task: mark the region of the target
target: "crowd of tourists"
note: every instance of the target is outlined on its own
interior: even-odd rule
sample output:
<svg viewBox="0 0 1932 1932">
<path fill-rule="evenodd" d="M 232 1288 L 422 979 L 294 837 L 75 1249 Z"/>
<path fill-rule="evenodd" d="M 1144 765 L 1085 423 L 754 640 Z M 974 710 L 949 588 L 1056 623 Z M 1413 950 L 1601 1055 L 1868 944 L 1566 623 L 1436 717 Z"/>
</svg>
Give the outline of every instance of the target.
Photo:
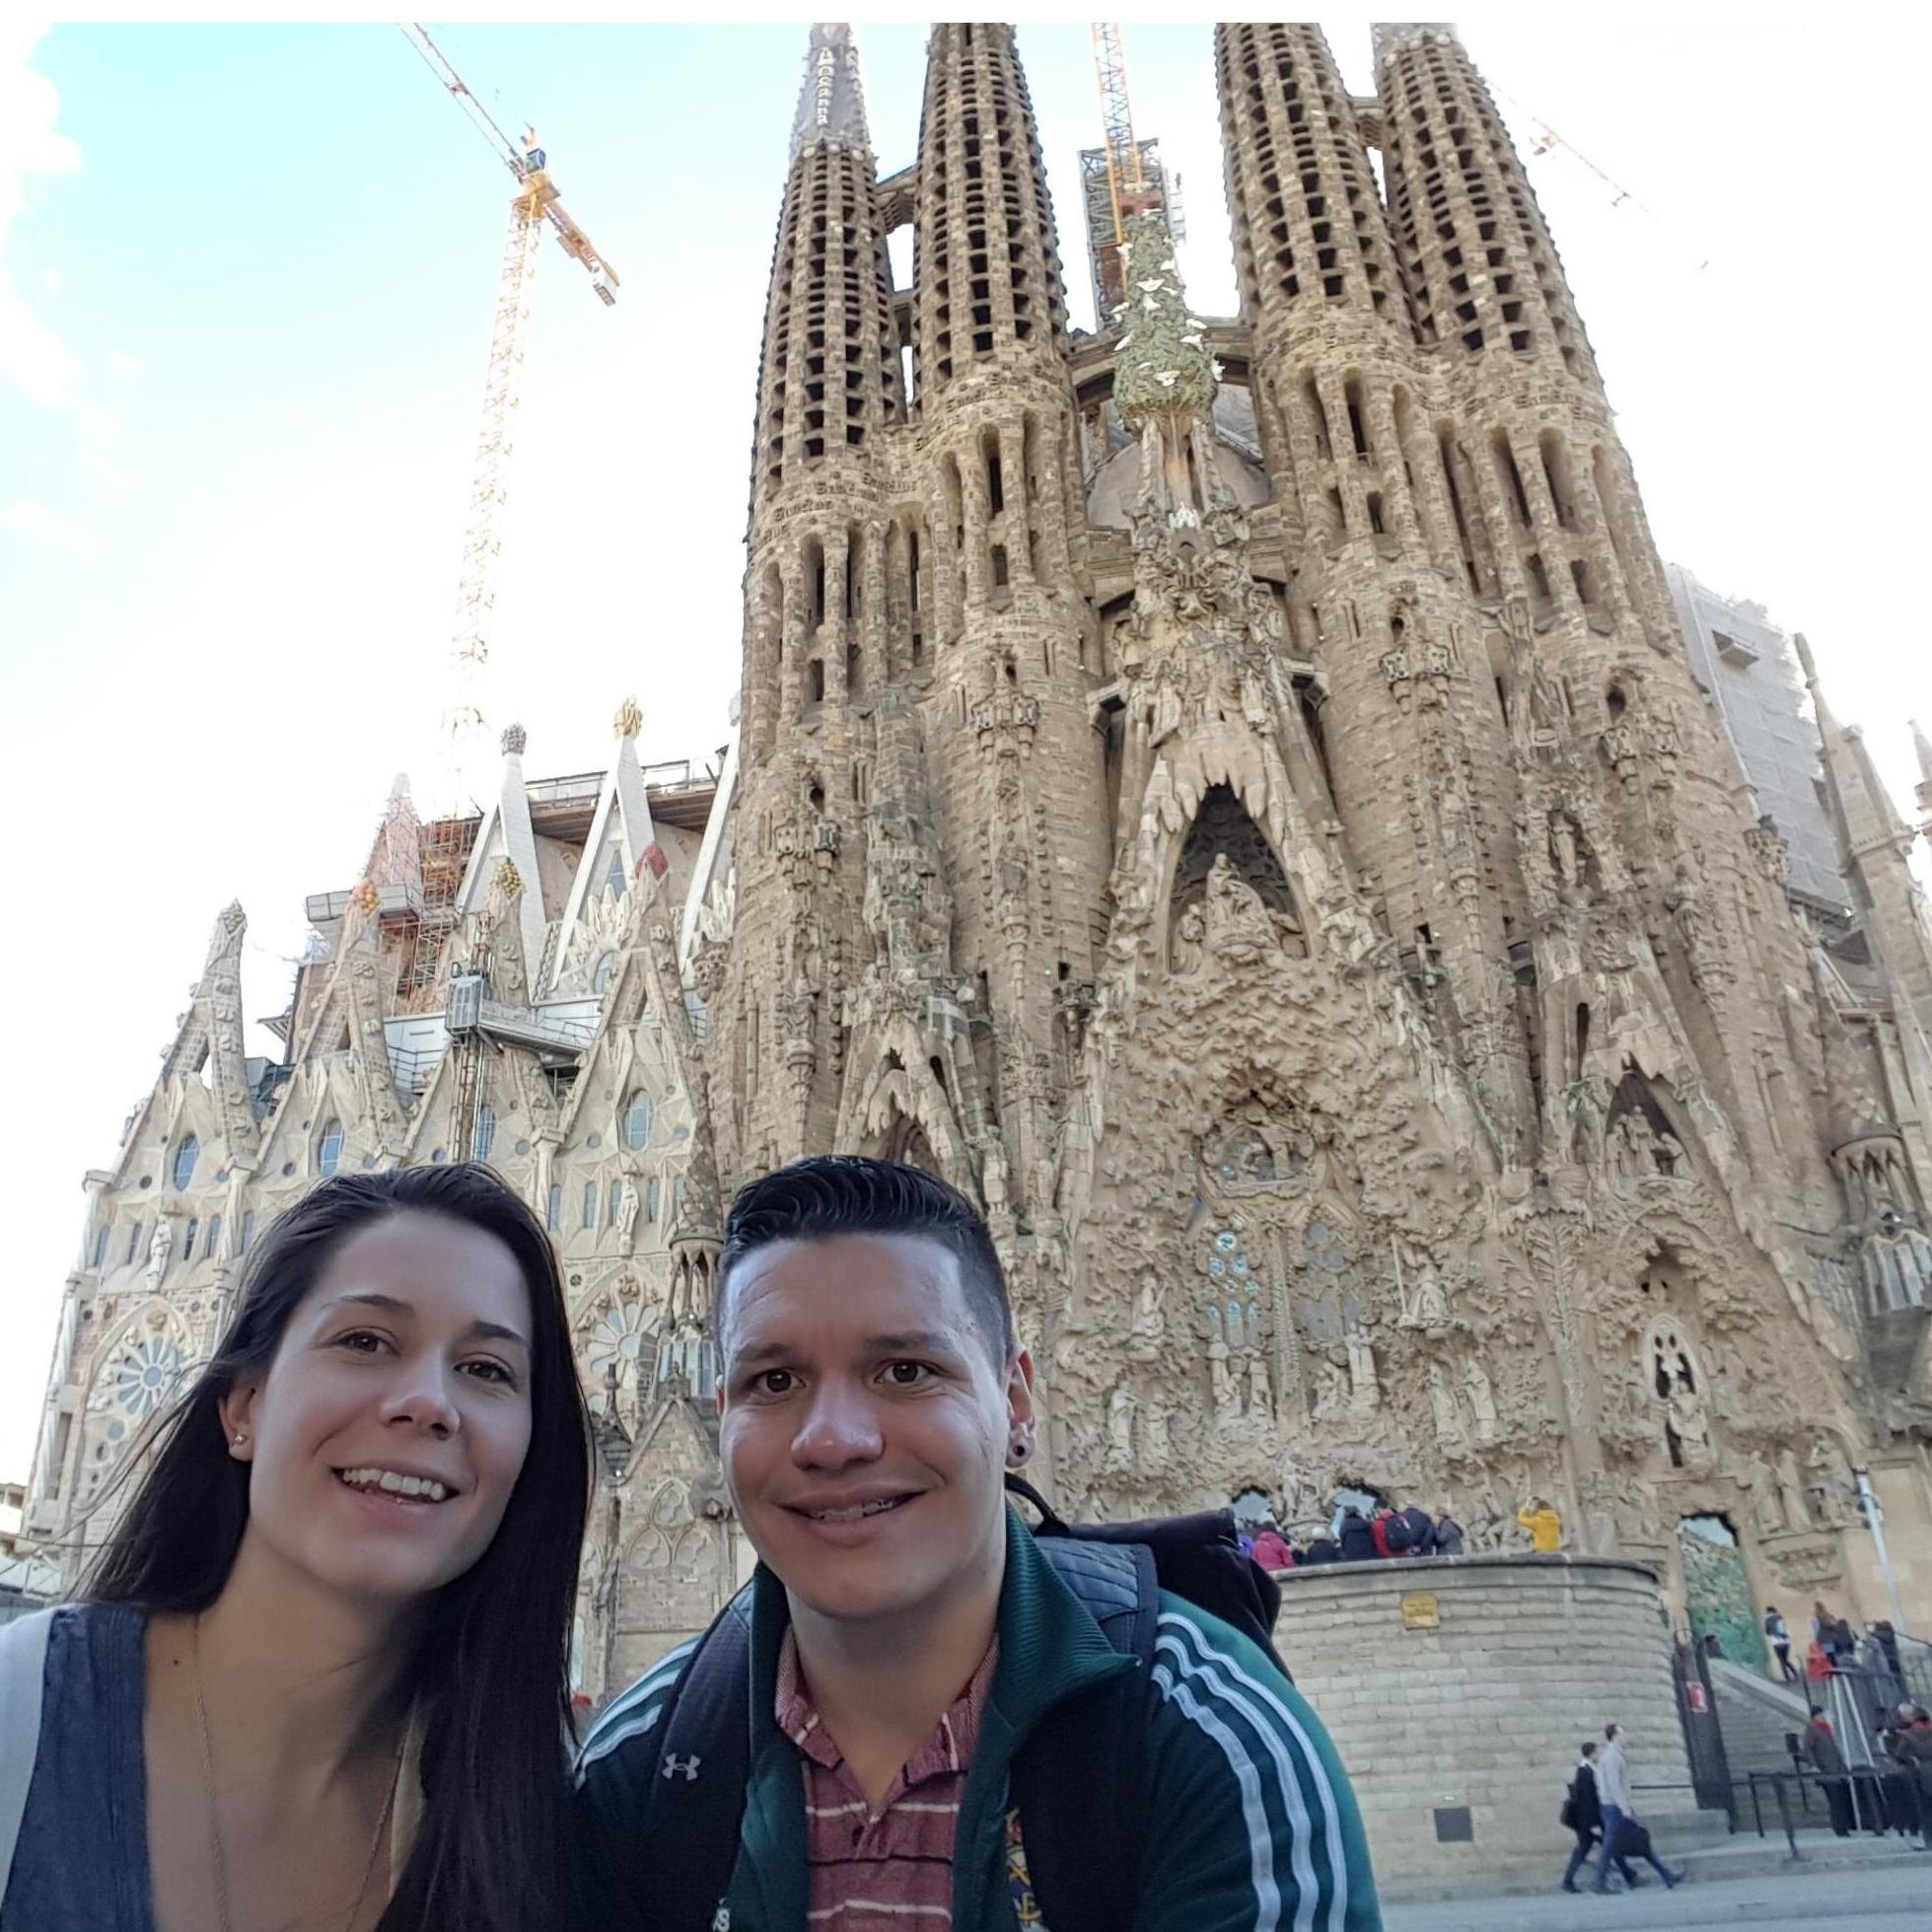
<svg viewBox="0 0 1932 1932">
<path fill-rule="evenodd" d="M 1242 1530 L 1243 1542 L 1261 1566 L 1276 1571 L 1316 1565 L 1433 1556 L 1460 1556 L 1466 1553 L 1466 1530 L 1445 1502 L 1433 1510 L 1415 1501 L 1371 1503 L 1366 1509 L 1357 1501 L 1340 1502 L 1325 1528 L 1295 1525 L 1284 1531 L 1270 1513 L 1252 1520 Z M 1555 1510 L 1539 1498 L 1516 1513 L 1533 1551 L 1549 1554 L 1561 1548 L 1561 1518 Z"/>
<path fill-rule="evenodd" d="M 1255 1932 L 1275 1924 L 1378 1932 L 1382 1922 L 1360 1814 L 1333 1747 L 1274 1654 L 1255 1567 L 1179 1519 L 1123 1549 L 1095 1526 L 1030 1525 L 1012 1501 L 1037 1441 L 1030 1358 L 1017 1341 L 1004 1273 L 983 1216 L 944 1181 L 890 1162 L 818 1156 L 752 1181 L 729 1212 L 713 1307 L 720 1463 L 735 1514 L 760 1562 L 722 1615 L 608 1700 L 574 1753 L 564 1747 L 595 1443 L 554 1249 L 530 1206 L 486 1167 L 455 1163 L 332 1177 L 289 1209 L 250 1254 L 231 1325 L 178 1408 L 162 1417 L 110 1540 L 75 1600 L 0 1626 L 0 1932 L 306 1925 L 355 1932 L 688 1932 L 913 1922 L 976 1932 L 1050 1922 L 1055 1932 Z"/>
<path fill-rule="evenodd" d="M 1922 1848 L 1932 1849 L 1932 1721 L 1923 1705 L 1901 1702 L 1877 1714 L 1876 1732 L 1880 1756 L 1868 1776 L 1850 1777 L 1846 1753 L 1823 1706 L 1812 1702 L 1800 1746 L 1804 1762 L 1819 1778 L 1834 1834 L 1845 1838 L 1861 1827 L 1875 1833 L 1918 1834 Z"/>
</svg>

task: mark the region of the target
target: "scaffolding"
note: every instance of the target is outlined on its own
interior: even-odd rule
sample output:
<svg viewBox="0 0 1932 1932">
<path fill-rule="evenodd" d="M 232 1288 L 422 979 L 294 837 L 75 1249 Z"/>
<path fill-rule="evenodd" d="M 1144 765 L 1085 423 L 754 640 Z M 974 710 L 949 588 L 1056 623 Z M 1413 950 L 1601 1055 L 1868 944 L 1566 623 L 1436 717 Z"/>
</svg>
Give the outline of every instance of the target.
<svg viewBox="0 0 1932 1932">
<path fill-rule="evenodd" d="M 418 845 L 420 856 L 421 901 L 397 989 L 397 1011 L 404 1014 L 436 1011 L 443 1005 L 444 957 L 458 921 L 458 900 L 469 858 L 482 822 L 475 815 L 437 819 L 421 829 Z"/>
<path fill-rule="evenodd" d="M 1108 148 L 1097 148 L 1080 151 L 1081 183 L 1097 327 L 1108 328 L 1124 299 L 1124 275 L 1115 222 L 1112 183 L 1118 169 L 1109 173 Z M 1135 143 L 1137 184 L 1122 215 L 1151 209 L 1163 214 L 1177 242 L 1184 239 L 1177 177 L 1171 180 L 1161 156 L 1158 136 Z"/>
</svg>

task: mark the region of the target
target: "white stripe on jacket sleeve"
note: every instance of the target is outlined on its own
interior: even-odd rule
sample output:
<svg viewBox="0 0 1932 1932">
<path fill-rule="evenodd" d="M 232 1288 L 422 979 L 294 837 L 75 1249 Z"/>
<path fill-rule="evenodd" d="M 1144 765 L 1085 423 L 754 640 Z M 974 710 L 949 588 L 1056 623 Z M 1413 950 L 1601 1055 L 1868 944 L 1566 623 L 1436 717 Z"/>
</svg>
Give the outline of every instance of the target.
<svg viewBox="0 0 1932 1932">
<path fill-rule="evenodd" d="M 1206 1634 L 1188 1618 L 1170 1611 L 1158 1619 L 1155 1682 L 1224 1751 L 1240 1784 L 1256 1875 L 1256 1932 L 1271 1932 L 1280 1922 L 1280 1891 L 1276 1875 L 1277 1849 L 1261 1801 L 1261 1778 L 1272 1777 L 1290 1827 L 1289 1864 L 1297 1896 L 1292 1932 L 1314 1932 L 1322 1894 L 1310 1849 L 1319 1828 L 1329 1865 L 1331 1884 L 1322 1921 L 1323 1932 L 1343 1932 L 1348 1910 L 1348 1871 L 1338 1804 L 1321 1755 L 1303 1723 L 1285 1701 L 1233 1659 L 1212 1648 Z M 1209 1710 L 1209 1701 L 1242 1720 L 1263 1741 L 1260 1757 Z M 1321 1818 L 1311 1819 L 1297 1767 L 1313 1787 Z"/>
</svg>

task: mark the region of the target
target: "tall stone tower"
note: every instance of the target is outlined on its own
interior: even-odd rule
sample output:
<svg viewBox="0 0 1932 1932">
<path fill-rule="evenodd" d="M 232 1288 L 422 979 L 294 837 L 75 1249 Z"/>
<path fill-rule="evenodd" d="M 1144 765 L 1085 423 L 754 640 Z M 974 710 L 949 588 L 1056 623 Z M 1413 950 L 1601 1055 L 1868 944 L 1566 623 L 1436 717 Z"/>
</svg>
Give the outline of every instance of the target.
<svg viewBox="0 0 1932 1932">
<path fill-rule="evenodd" d="M 1781 838 L 1759 820 L 1689 666 L 1600 373 L 1530 183 L 1482 80 L 1447 28 L 1377 29 L 1377 96 L 1352 99 L 1317 27 L 1230 24 L 1214 39 L 1241 315 L 1194 316 L 1159 221 L 1131 225 L 1123 313 L 1102 335 L 1071 335 L 1039 144 L 1012 29 L 974 22 L 932 29 L 917 157 L 880 177 L 849 30 L 814 28 L 783 187 L 755 397 L 738 738 L 719 774 L 639 763 L 640 710 L 623 705 L 608 772 L 532 781 L 514 730 L 490 811 L 422 829 L 398 790 L 354 889 L 319 893 L 277 1060 L 247 1055 L 240 1004 L 241 907 L 225 913 L 177 1038 L 110 1167 L 89 1174 L 88 1230 L 65 1295 L 27 1524 L 70 1575 L 111 1527 L 128 1470 L 226 1320 L 259 1226 L 342 1165 L 485 1158 L 529 1196 L 556 1241 L 598 1432 L 601 1487 L 583 1573 L 579 1667 L 596 1695 L 703 1625 L 749 1562 L 716 1469 L 707 1316 L 728 1190 L 771 1164 L 817 1149 L 874 1152 L 929 1166 L 984 1205 L 1045 1398 L 1045 1476 L 1068 1508 L 1120 1517 L 1203 1505 L 1257 1486 L 1292 1525 L 1360 1489 L 1452 1504 L 1479 1549 L 1507 1544 L 1532 1497 L 1556 1504 L 1571 1546 L 1654 1563 L 1694 1624 L 1749 1657 L 1763 1603 L 1827 1595 L 1862 1616 L 1892 1613 L 1853 1496 L 1867 1472 L 1907 1600 L 1932 1596 L 1932 935 L 1902 826 L 1854 733 L 1819 705 L 1828 801 L 1853 904 L 1793 903 Z M 894 287 L 887 241 L 909 227 L 914 275 Z"/>
</svg>

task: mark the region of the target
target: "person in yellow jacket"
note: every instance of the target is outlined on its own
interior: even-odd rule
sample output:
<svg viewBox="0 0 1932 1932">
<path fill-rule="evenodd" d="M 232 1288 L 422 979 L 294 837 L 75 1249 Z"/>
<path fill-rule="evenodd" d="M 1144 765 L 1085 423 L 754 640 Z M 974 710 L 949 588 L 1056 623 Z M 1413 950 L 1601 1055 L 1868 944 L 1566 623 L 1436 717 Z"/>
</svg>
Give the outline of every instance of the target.
<svg viewBox="0 0 1932 1932">
<path fill-rule="evenodd" d="M 1538 1498 L 1531 1507 L 1518 1510 L 1518 1520 L 1531 1534 L 1533 1550 L 1539 1553 L 1556 1552 L 1561 1546 L 1561 1521 L 1559 1515 L 1545 1500 Z"/>
</svg>

